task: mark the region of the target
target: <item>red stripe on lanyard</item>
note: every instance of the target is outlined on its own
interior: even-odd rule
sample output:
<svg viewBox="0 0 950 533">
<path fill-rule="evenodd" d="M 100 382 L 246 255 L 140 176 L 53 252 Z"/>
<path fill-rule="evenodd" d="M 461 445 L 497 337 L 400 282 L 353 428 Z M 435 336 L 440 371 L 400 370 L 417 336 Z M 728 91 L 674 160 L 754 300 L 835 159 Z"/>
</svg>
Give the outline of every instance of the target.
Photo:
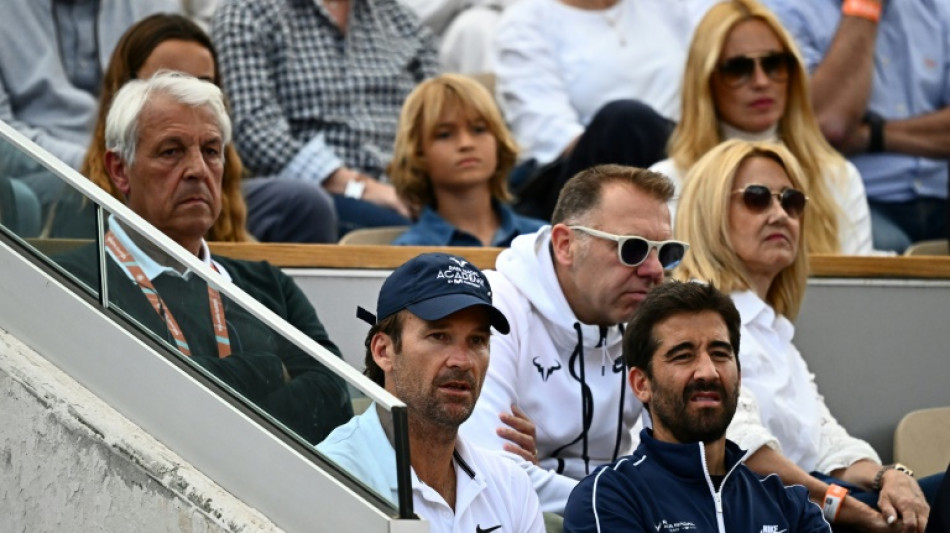
<svg viewBox="0 0 950 533">
<path fill-rule="evenodd" d="M 111 230 L 105 234 L 105 242 L 107 246 L 118 259 L 121 266 L 128 271 L 140 288 L 158 315 L 165 321 L 167 329 L 172 336 L 180 352 L 187 356 L 191 356 L 190 348 L 175 318 L 137 262 L 116 237 Z M 215 337 L 217 342 L 219 359 L 231 355 L 231 349 L 221 294 L 208 284 L 208 291 L 210 312 L 213 323 Z M 212 268 L 217 269 L 212 262 Z"/>
</svg>

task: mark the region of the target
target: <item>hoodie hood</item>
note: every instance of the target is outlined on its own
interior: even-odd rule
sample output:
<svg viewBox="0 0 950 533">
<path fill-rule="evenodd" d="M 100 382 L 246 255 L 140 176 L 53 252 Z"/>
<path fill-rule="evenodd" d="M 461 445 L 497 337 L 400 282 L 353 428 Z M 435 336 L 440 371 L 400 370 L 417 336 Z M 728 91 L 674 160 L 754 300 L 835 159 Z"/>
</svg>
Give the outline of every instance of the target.
<svg viewBox="0 0 950 533">
<path fill-rule="evenodd" d="M 576 327 L 580 327 L 582 338 L 582 346 L 585 352 L 592 354 L 599 349 L 612 346 L 621 342 L 622 338 L 621 328 L 617 326 L 605 327 L 580 323 L 571 308 L 562 291 L 554 271 L 554 264 L 550 248 L 551 238 L 551 226 L 547 225 L 541 228 L 538 232 L 517 237 L 512 243 L 511 247 L 501 252 L 496 261 L 496 270 L 507 278 L 511 283 L 531 304 L 548 324 L 546 329 L 551 333 L 554 341 L 559 346 L 576 346 L 578 338 Z M 606 335 L 605 342 L 600 339 Z"/>
<path fill-rule="evenodd" d="M 555 275 L 550 249 L 550 227 L 546 226 L 536 233 L 517 237 L 510 248 L 499 253 L 495 270 L 485 271 L 493 288 L 493 304 L 505 313 L 511 325 L 511 334 L 492 336 L 492 352 L 484 386 L 472 416 L 462 427 L 465 435 L 481 445 L 500 449 L 506 441 L 497 435 L 498 414 L 517 403 L 536 424 L 538 457 L 548 479 L 552 473 L 572 478 L 570 488 L 595 468 L 632 451 L 634 435 L 630 431 L 642 413 L 642 405 L 628 389 L 626 367 L 621 359 L 621 326 L 603 327 L 580 324 L 566 300 Z M 569 483 L 536 480 L 539 491 L 556 498 L 567 498 L 558 491 Z M 563 500 L 553 501 L 552 509 L 563 509 Z"/>
</svg>

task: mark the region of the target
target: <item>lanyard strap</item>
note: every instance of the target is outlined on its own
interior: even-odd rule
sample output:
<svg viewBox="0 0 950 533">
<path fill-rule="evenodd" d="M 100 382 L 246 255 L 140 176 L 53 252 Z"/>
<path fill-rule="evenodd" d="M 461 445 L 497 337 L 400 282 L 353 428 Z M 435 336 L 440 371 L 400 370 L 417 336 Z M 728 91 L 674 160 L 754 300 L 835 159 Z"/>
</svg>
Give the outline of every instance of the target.
<svg viewBox="0 0 950 533">
<path fill-rule="evenodd" d="M 137 262 L 116 237 L 111 230 L 105 236 L 106 245 L 119 261 L 120 265 L 129 272 L 158 315 L 163 319 L 179 350 L 186 356 L 191 356 L 190 348 L 179 325 L 168 307 L 164 303 L 154 286 Z M 231 355 L 231 349 L 229 337 L 227 330 L 224 310 L 220 293 L 209 285 L 207 285 L 211 318 L 218 347 L 218 358 L 223 358 Z M 212 263 L 212 268 L 218 269 Z"/>
</svg>

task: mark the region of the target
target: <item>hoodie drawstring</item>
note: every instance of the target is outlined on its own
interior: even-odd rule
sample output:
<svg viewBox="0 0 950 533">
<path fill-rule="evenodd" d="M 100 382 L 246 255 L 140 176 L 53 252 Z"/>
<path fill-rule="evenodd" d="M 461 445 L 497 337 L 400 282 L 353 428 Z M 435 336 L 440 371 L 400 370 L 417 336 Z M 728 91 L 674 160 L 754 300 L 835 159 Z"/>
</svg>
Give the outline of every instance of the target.
<svg viewBox="0 0 950 533">
<path fill-rule="evenodd" d="M 575 321 L 574 327 L 577 334 L 577 344 L 569 359 L 568 369 L 572 377 L 580 383 L 581 387 L 582 413 L 582 432 L 572 441 L 558 448 L 551 453 L 552 457 L 556 457 L 565 449 L 582 440 L 582 457 L 585 467 L 585 474 L 590 474 L 590 461 L 588 449 L 588 433 L 593 419 L 593 400 L 591 391 L 586 382 L 585 365 L 583 354 L 583 338 L 581 324 Z M 557 473 L 563 473 L 564 463 L 559 457 Z M 579 358 L 579 376 L 575 371 L 575 362 Z"/>
<path fill-rule="evenodd" d="M 591 390 L 586 381 L 586 372 L 583 345 L 583 337 L 581 324 L 577 321 L 574 325 L 577 336 L 577 343 L 569 359 L 568 369 L 571 376 L 581 384 L 582 419 L 582 432 L 575 439 L 553 451 L 551 456 L 558 459 L 557 473 L 563 473 L 564 467 L 564 460 L 558 457 L 562 451 L 582 440 L 582 457 L 585 467 L 585 474 L 590 474 L 589 439 L 589 431 L 593 418 L 593 399 Z M 616 460 L 619 455 L 623 435 L 625 431 L 623 418 L 625 405 L 626 383 L 626 364 L 621 354 L 620 389 L 620 399 L 618 407 L 617 432 L 612 460 Z M 608 328 L 600 327 L 600 339 L 596 347 L 603 347 L 604 361 L 602 365 L 602 376 L 608 360 L 607 341 Z M 624 327 L 622 323 L 618 327 L 622 336 L 624 331 Z M 612 371 L 615 363 L 611 362 Z"/>
<path fill-rule="evenodd" d="M 620 391 L 620 400 L 618 408 L 617 433 L 612 461 L 616 461 L 618 457 L 624 428 L 624 421 L 623 419 L 625 403 L 625 392 L 627 388 L 627 381 L 626 379 L 627 369 L 623 353 L 621 353 Z M 622 339 L 624 332 L 624 324 L 620 323 L 618 326 Z"/>
</svg>

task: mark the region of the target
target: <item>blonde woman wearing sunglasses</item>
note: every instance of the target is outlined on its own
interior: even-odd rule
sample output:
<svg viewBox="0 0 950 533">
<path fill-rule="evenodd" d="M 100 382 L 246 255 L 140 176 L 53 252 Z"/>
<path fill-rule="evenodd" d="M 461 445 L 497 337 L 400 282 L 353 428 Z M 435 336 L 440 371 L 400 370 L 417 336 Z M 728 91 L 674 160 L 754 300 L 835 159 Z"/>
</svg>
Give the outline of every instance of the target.
<svg viewBox="0 0 950 533">
<path fill-rule="evenodd" d="M 800 55 L 793 41 L 772 12 L 755 0 L 734 0 L 716 4 L 707 12 L 694 33 L 687 59 L 682 96 L 682 118 L 671 137 L 668 148 L 669 158 L 650 168 L 670 176 L 681 190 L 686 172 L 704 154 L 723 140 L 733 139 L 782 141 L 804 168 L 810 199 L 811 222 L 808 232 L 808 252 L 862 255 L 874 253 L 868 204 L 862 181 L 855 167 L 838 154 L 825 140 L 812 111 L 807 78 Z M 679 194 L 675 194 L 670 207 L 674 217 Z"/>
<path fill-rule="evenodd" d="M 778 143 L 729 140 L 707 152 L 687 173 L 675 226 L 675 238 L 691 243 L 691 249 L 673 275 L 682 280 L 706 280 L 731 296 L 742 318 L 739 357 L 742 363 L 742 388 L 736 414 L 726 433 L 728 438 L 750 452 L 746 466 L 763 475 L 778 474 L 786 485 L 801 484 L 807 488 L 811 499 L 823 507 L 828 522 L 862 531 L 884 531 L 900 520 L 906 531 L 923 531 L 929 509 L 920 486 L 901 465 L 882 466 L 879 456 L 869 444 L 848 434 L 830 413 L 801 354 L 793 344 L 794 326 L 807 281 L 807 244 L 815 207 L 806 183 L 805 171 L 788 149 Z"/>
</svg>

